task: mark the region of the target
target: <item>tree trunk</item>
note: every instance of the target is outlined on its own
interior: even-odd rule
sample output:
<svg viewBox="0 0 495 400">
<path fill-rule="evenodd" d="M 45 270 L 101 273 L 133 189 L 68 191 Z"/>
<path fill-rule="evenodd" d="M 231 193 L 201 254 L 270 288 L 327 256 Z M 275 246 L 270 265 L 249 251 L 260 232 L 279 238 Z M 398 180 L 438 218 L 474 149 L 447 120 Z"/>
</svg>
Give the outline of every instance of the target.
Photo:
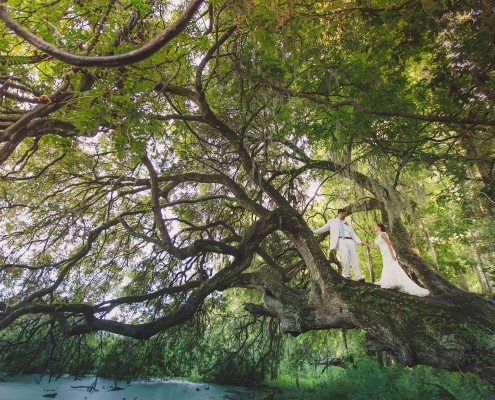
<svg viewBox="0 0 495 400">
<path fill-rule="evenodd" d="M 469 291 L 469 286 L 465 276 L 460 272 L 458 272 L 456 273 L 457 279 L 461 288 L 466 291 Z"/>
<path fill-rule="evenodd" d="M 366 332 L 366 346 L 370 352 L 387 351 L 401 364 L 409 366 L 424 364 L 449 370 L 471 371 L 495 384 L 495 309 L 495 301 L 473 293 L 467 293 L 449 284 L 441 294 L 424 298 L 415 297 L 393 290 L 384 290 L 374 285 L 345 280 L 330 268 L 312 234 L 305 226 L 299 225 L 300 217 L 296 216 L 290 220 L 291 228 L 287 233 L 308 265 L 313 283 L 311 288 L 305 291 L 287 287 L 268 270 L 250 275 L 249 286 L 261 288 L 264 293 L 264 306 L 245 305 L 249 311 L 280 318 L 282 331 L 296 335 L 312 330 L 340 328 L 359 328 Z M 407 254 L 407 262 L 420 263 L 421 276 L 431 279 L 429 267 L 417 254 L 410 255 L 404 245 L 407 240 L 402 225 L 395 221 L 394 235 L 400 236 L 398 242 L 402 251 Z M 442 277 L 434 282 L 441 287 Z"/>
<path fill-rule="evenodd" d="M 487 255 L 487 253 L 482 253 L 478 252 L 478 255 L 481 263 L 479 267 L 482 274 L 485 279 L 487 291 L 487 293 L 493 293 L 495 289 L 495 285 L 493 280 L 486 270 L 486 266 L 485 268 L 481 267 L 484 266 L 490 265 L 490 259 Z"/>
<path fill-rule="evenodd" d="M 279 284 L 264 277 L 264 312 L 279 318 L 283 331 L 295 335 L 312 330 L 340 328 L 358 328 L 365 331 L 367 349 L 372 352 L 385 351 L 391 353 L 401 364 L 409 366 L 424 364 L 453 371 L 470 371 L 495 384 L 495 343 L 493 339 L 495 332 L 495 302 L 474 294 L 466 293 L 461 296 L 433 296 L 425 298 L 418 298 L 404 294 L 394 290 L 383 290 L 372 285 L 343 280 L 337 286 L 331 285 L 334 290 L 324 290 L 319 297 L 315 291 L 301 297 L 290 289 L 280 290 Z M 325 288 L 324 282 L 319 281 L 319 286 Z"/>
<path fill-rule="evenodd" d="M 482 291 L 482 292 L 487 293 L 488 291 L 488 287 L 486 281 L 485 283 L 485 278 L 483 273 L 479 265 L 475 265 L 473 268 L 477 276 L 478 280 L 478 282 Z"/>
<path fill-rule="evenodd" d="M 439 265 L 438 264 L 437 256 L 432 242 L 431 242 L 429 234 L 427 229 L 424 225 L 422 221 L 421 223 L 421 231 L 422 231 L 429 248 L 430 254 L 431 257 L 435 266 Z"/>
<path fill-rule="evenodd" d="M 475 136 L 472 132 L 464 131 L 461 137 L 461 144 L 466 151 L 469 159 L 474 160 L 473 164 L 473 168 L 476 168 L 479 175 L 484 185 L 484 189 L 480 194 L 482 197 L 481 201 L 485 206 L 493 220 L 495 221 L 495 176 L 493 172 L 493 158 L 492 147 L 481 138 Z"/>
<path fill-rule="evenodd" d="M 371 251 L 369 247 L 367 247 L 367 255 L 368 265 L 370 277 L 370 282 L 373 283 L 375 282 L 375 279 L 373 266 L 371 254 Z"/>
<path fill-rule="evenodd" d="M 344 328 L 340 331 L 342 342 L 343 348 L 346 352 L 348 349 L 348 345 L 347 340 L 346 329 Z"/>
</svg>

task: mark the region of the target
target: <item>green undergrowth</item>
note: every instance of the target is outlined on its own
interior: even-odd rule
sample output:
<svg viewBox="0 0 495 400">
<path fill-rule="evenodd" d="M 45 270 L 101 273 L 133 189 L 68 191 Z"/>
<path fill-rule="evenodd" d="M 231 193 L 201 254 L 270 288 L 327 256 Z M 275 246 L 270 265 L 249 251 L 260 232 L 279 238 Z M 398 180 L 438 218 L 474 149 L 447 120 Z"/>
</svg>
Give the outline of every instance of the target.
<svg viewBox="0 0 495 400">
<path fill-rule="evenodd" d="M 296 378 L 292 375 L 281 375 L 275 382 L 271 382 L 271 386 L 275 389 L 273 399 L 336 400 L 343 399 L 362 400 L 376 399 L 385 400 L 389 399 L 412 400 L 422 399 L 475 400 L 495 399 L 495 388 L 469 373 L 463 373 L 449 372 L 425 366 L 418 366 L 410 368 L 399 365 L 393 365 L 386 367 L 381 367 L 373 358 L 365 356 L 359 356 L 352 367 L 346 369 L 338 367 L 329 367 L 322 373 L 323 367 L 314 368 L 310 366 Z"/>
</svg>

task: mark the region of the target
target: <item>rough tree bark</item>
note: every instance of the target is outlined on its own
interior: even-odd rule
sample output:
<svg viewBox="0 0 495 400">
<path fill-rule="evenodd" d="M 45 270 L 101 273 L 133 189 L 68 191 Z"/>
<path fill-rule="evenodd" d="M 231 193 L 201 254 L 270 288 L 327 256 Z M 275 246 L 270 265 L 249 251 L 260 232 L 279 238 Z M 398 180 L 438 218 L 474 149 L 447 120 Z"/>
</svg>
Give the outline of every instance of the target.
<svg viewBox="0 0 495 400">
<path fill-rule="evenodd" d="M 257 274 L 240 276 L 236 284 L 260 288 L 264 293 L 264 304 L 256 306 L 251 304 L 246 305 L 246 309 L 251 312 L 274 316 L 280 319 L 283 331 L 295 335 L 314 329 L 359 328 L 366 332 L 368 349 L 372 351 L 388 351 L 400 362 L 408 366 L 423 364 L 451 370 L 471 371 L 495 384 L 493 365 L 495 350 L 493 335 L 495 328 L 495 301 L 482 296 L 448 288 L 448 294 L 433 295 L 426 298 L 418 298 L 390 290 L 382 290 L 371 284 L 361 284 L 343 279 L 332 270 L 316 245 L 309 230 L 297 215 L 293 215 L 286 232 L 301 253 L 311 271 L 312 281 L 311 289 L 303 292 L 298 292 L 286 286 L 268 270 Z M 415 256 L 410 262 L 414 263 L 419 259 Z M 419 268 L 425 268 L 422 261 Z"/>
</svg>

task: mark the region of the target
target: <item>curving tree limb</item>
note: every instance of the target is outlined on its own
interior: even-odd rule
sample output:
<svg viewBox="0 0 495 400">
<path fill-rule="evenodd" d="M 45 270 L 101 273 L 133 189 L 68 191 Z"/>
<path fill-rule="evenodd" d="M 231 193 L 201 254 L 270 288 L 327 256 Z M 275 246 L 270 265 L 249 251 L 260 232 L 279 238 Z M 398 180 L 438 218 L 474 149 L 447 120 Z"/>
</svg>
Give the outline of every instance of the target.
<svg viewBox="0 0 495 400">
<path fill-rule="evenodd" d="M 86 56 L 76 55 L 64 51 L 52 45 L 36 35 L 24 28 L 11 17 L 4 6 L 0 6 L 0 18 L 11 30 L 37 48 L 53 57 L 69 64 L 81 67 L 88 67 L 111 68 L 133 64 L 149 57 L 155 53 L 177 36 L 185 29 L 204 0 L 191 0 L 183 12 L 176 21 L 164 29 L 150 41 L 138 49 L 120 55 L 104 56 Z"/>
</svg>

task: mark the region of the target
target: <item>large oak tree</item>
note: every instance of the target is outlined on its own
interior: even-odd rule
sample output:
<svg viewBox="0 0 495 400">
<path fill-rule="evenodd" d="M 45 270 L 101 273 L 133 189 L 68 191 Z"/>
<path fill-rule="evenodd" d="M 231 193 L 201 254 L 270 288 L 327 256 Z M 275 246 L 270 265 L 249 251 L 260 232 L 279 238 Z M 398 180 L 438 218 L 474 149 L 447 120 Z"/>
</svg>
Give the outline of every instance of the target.
<svg viewBox="0 0 495 400">
<path fill-rule="evenodd" d="M 0 328 L 6 330 L 24 319 L 53 321 L 67 336 L 103 331 L 144 339 L 191 319 L 210 295 L 236 287 L 254 288 L 263 292 L 264 304 L 245 304 L 249 312 L 277 317 L 284 332 L 298 334 L 315 329 L 359 328 L 366 332 L 368 349 L 389 351 L 404 365 L 425 364 L 451 370 L 473 371 L 494 383 L 495 337 L 495 302 L 490 298 L 462 290 L 433 268 L 417 251 L 406 221 L 415 210 L 408 185 L 424 176 L 456 178 L 461 186 L 472 168 L 480 196 L 470 199 L 485 218 L 494 220 L 494 117 L 493 66 L 494 9 L 488 2 L 410 1 L 191 1 L 181 7 L 167 1 L 57 1 L 47 5 L 40 1 L 15 0 L 0 7 L 2 21 L 0 94 L 1 226 L 0 270 L 2 310 Z M 329 259 L 311 229 L 324 222 L 316 213 L 346 202 L 355 214 L 377 212 L 386 224 L 406 272 L 433 293 L 428 298 L 420 298 L 342 279 L 333 256 Z M 320 191 L 338 186 L 352 188 L 351 195 L 327 200 Z"/>
</svg>

